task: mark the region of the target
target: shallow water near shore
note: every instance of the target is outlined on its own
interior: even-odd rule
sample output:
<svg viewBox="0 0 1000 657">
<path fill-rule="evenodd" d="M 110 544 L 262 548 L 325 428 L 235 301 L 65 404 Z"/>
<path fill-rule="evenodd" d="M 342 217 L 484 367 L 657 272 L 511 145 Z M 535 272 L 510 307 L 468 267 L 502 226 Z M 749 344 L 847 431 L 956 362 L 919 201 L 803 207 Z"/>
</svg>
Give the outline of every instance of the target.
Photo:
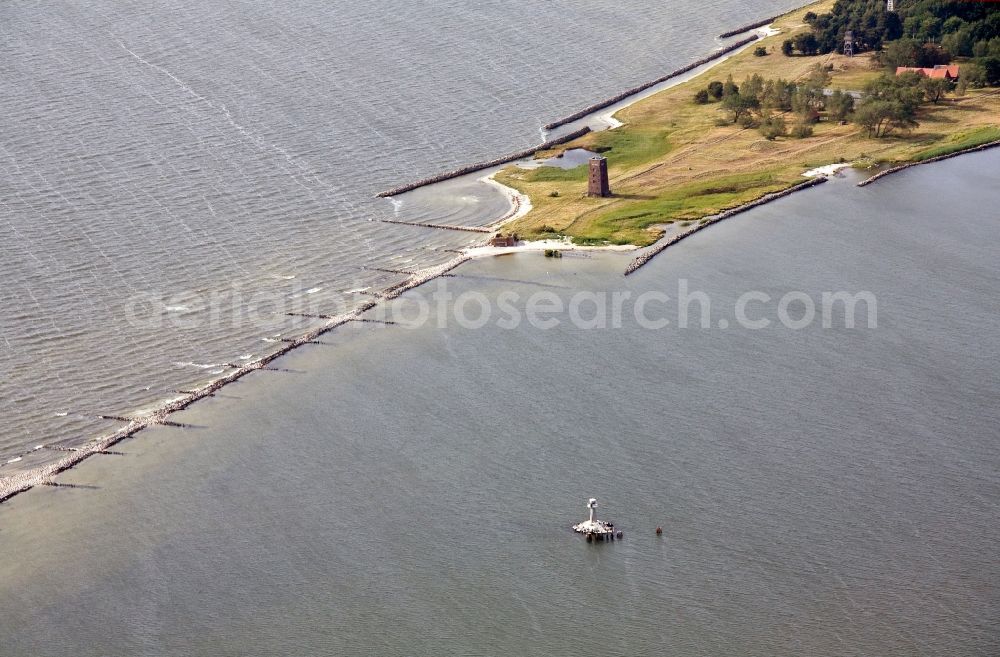
<svg viewBox="0 0 1000 657">
<path fill-rule="evenodd" d="M 565 319 L 547 331 L 523 323 L 508 331 L 490 320 L 481 329 L 352 325 L 278 361 L 285 371 L 256 373 L 176 417 L 191 429 L 155 428 L 118 446 L 124 455 L 97 456 L 59 479 L 91 488 L 36 488 L 0 508 L 0 630 L 4 655 L 453 654 L 598 655 L 988 655 L 997 652 L 1000 459 L 997 362 L 1000 223 L 986 210 L 1000 203 L 995 181 L 1000 155 L 994 151 L 913 169 L 858 190 L 854 173 L 711 227 L 663 253 L 633 277 L 621 277 L 630 254 L 567 255 L 559 261 L 528 253 L 470 262 L 442 281 L 453 295 L 479 290 L 491 301 L 509 290 L 524 298 L 543 289 L 567 300 L 576 292 L 661 291 L 675 298 L 680 278 L 711 297 L 711 328 L 680 329 L 670 303 L 649 306 L 674 322 L 661 330 L 643 328 L 625 312 L 621 329 L 580 329 Z M 776 320 L 774 304 L 755 304 L 753 315 L 773 320 L 767 329 L 718 328 L 741 293 L 760 289 L 776 300 L 787 292 L 871 291 L 878 299 L 877 327 L 785 329 Z M 569 531 L 590 495 L 600 497 L 600 513 L 625 530 L 624 541 L 590 546 Z M 435 290 L 433 285 L 406 293 L 409 313 Z"/>
<path fill-rule="evenodd" d="M 400 206 L 371 197 L 381 189 L 538 144 L 542 124 L 694 60 L 717 47 L 716 35 L 751 14 L 769 15 L 796 4 L 784 0 L 658 5 L 626 0 L 611 10 L 586 3 L 546 2 L 513 7 L 505 2 L 301 2 L 293 9 L 257 3 L 226 5 L 173 0 L 153 6 L 123 8 L 116 2 L 3 4 L 0 9 L 5 92 L 0 99 L 6 129 L 0 139 L 0 235 L 6 256 L 0 263 L 0 476 L 55 458 L 60 452 L 30 451 L 39 444 L 70 447 L 121 425 L 98 416 L 139 414 L 246 361 L 273 352 L 281 340 L 306 332 L 317 321 L 284 313 L 333 314 L 369 300 L 356 290 L 382 289 L 403 280 L 405 271 L 441 264 L 476 235 L 379 223 L 384 218 L 482 226 L 505 214 L 508 201 L 494 189 L 476 182 L 438 189 L 433 197 L 412 196 Z"/>
</svg>

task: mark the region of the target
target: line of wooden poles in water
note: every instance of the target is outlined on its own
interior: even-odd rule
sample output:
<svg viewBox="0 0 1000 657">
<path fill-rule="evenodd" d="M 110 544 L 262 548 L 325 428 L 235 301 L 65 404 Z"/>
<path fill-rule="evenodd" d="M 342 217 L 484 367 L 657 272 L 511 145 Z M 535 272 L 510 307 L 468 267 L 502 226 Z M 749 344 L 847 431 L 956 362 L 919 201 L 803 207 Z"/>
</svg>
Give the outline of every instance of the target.
<svg viewBox="0 0 1000 657">
<path fill-rule="evenodd" d="M 114 432 L 97 439 L 79 448 L 73 448 L 56 445 L 41 445 L 21 455 L 24 456 L 41 448 L 68 453 L 66 457 L 36 469 L 0 478 L 0 503 L 39 485 L 75 487 L 69 484 L 57 484 L 52 478 L 96 454 L 121 454 L 108 449 L 150 426 L 164 426 L 184 428 L 184 424 L 167 420 L 169 415 L 185 409 L 198 400 L 212 396 L 225 386 L 255 371 L 280 369 L 266 367 L 272 362 L 303 344 L 317 344 L 316 338 L 349 322 L 392 323 L 360 317 L 364 313 L 378 305 L 378 301 L 372 300 L 343 315 L 300 315 L 321 319 L 327 319 L 327 323 L 295 339 L 285 340 L 279 349 L 254 361 L 243 364 L 226 363 L 235 371 L 195 390 L 176 391 L 184 396 L 170 402 L 146 416 L 138 417 L 104 415 L 99 417 L 125 422 L 125 426 Z M 826 176 L 819 176 L 785 190 L 771 194 L 698 223 L 689 230 L 662 241 L 633 260 L 625 270 L 625 276 L 632 274 L 666 249 L 694 233 L 723 220 L 799 191 L 827 182 Z M 437 277 L 450 275 L 451 271 L 472 258 L 461 255 L 444 264 L 420 274 L 398 270 L 379 270 L 409 275 L 408 279 L 393 285 L 375 295 L 381 300 L 390 300 L 409 290 Z M 991 142 L 917 162 L 889 168 L 857 184 L 864 187 L 884 177 L 915 166 L 946 160 L 966 153 L 983 151 L 1000 146 L 1000 140 Z"/>
<path fill-rule="evenodd" d="M 183 428 L 187 425 L 169 420 L 169 416 L 185 409 L 197 401 L 212 396 L 219 390 L 253 372 L 279 369 L 266 366 L 303 344 L 316 344 L 316 338 L 350 322 L 383 323 L 360 316 L 377 306 L 379 302 L 396 298 L 406 291 L 446 274 L 471 258 L 461 255 L 445 263 L 390 286 L 378 293 L 378 300 L 367 301 L 353 310 L 338 316 L 324 316 L 328 321 L 297 338 L 282 342 L 280 347 L 271 353 L 244 364 L 226 363 L 233 371 L 199 388 L 184 392 L 183 396 L 167 403 L 146 415 L 135 417 L 103 415 L 97 417 L 123 422 L 124 426 L 82 446 L 73 448 L 47 445 L 41 445 L 24 453 L 22 457 L 40 449 L 50 449 L 66 453 L 65 457 L 34 469 L 0 478 L 0 503 L 36 486 L 53 484 L 53 477 L 77 465 L 95 454 L 112 454 L 110 448 L 150 426 L 163 426 Z"/>
<path fill-rule="evenodd" d="M 37 485 L 72 487 L 86 487 L 79 485 L 55 483 L 52 478 L 96 454 L 122 454 L 108 449 L 149 426 L 166 426 L 182 428 L 186 425 L 168 420 L 168 416 L 185 409 L 198 400 L 213 396 L 220 389 L 254 371 L 279 369 L 267 368 L 268 364 L 304 344 L 318 344 L 315 338 L 349 322 L 391 323 L 359 317 L 379 303 L 373 299 L 350 312 L 337 316 L 319 314 L 302 316 L 328 320 L 326 324 L 294 339 L 285 339 L 279 349 L 254 361 L 243 364 L 227 363 L 234 371 L 195 390 L 176 391 L 184 395 L 143 417 L 105 416 L 100 417 L 124 422 L 126 426 L 76 449 L 55 445 L 41 445 L 24 453 L 22 457 L 39 449 L 46 449 L 68 453 L 64 458 L 33 470 L 0 478 L 0 503 Z M 827 181 L 824 175 L 815 178 L 704 220 L 682 233 L 661 241 L 632 261 L 624 272 L 625 277 L 632 274 L 672 245 L 709 226 L 740 213 Z M 582 128 L 559 138 L 548 141 L 537 147 L 485 162 L 472 165 L 381 193 L 378 197 L 389 197 L 424 186 L 534 155 L 538 151 L 573 140 L 590 132 L 590 128 Z M 593 105 L 571 116 L 546 125 L 545 129 L 554 129 L 605 108 L 653 86 L 694 69 L 758 39 L 757 34 L 718 50 L 712 55 L 655 80 Z M 375 294 L 381 300 L 394 299 L 406 291 L 449 272 L 470 259 L 467 255 L 461 255 L 444 264 L 421 274 L 396 270 L 376 270 L 409 275 L 407 279 Z M 892 167 L 858 183 L 858 187 L 868 185 L 884 177 L 918 165 L 941 161 L 967 153 L 982 151 L 1000 146 L 999 140 L 920 161 Z M 494 231 L 489 227 L 454 226 L 382 220 L 386 223 L 414 225 L 423 227 L 485 233 Z M 719 37 L 731 36 L 771 23 L 773 17 L 724 34 Z"/>
</svg>

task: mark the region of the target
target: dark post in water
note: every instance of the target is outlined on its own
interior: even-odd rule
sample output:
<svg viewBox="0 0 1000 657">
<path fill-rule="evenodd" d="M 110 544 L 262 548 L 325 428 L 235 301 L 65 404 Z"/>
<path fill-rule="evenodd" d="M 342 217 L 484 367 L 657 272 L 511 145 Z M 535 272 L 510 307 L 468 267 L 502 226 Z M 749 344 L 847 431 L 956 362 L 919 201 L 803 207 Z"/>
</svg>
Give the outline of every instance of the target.
<svg viewBox="0 0 1000 657">
<path fill-rule="evenodd" d="M 609 183 L 607 164 L 606 158 L 602 157 L 592 157 L 589 162 L 589 177 L 588 196 L 607 197 L 612 196 Z"/>
</svg>

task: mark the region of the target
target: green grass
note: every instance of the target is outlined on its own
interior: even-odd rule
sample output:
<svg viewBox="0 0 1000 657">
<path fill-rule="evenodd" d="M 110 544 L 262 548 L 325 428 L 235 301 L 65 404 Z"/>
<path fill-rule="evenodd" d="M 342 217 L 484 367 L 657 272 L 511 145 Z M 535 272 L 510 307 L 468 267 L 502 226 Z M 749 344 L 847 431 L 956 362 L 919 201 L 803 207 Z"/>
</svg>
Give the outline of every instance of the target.
<svg viewBox="0 0 1000 657">
<path fill-rule="evenodd" d="M 521 178 L 526 182 L 579 182 L 586 181 L 589 173 L 587 165 L 582 165 L 568 169 L 564 169 L 552 166 L 541 166 L 535 169 L 520 170 Z"/>
<path fill-rule="evenodd" d="M 969 132 L 956 134 L 946 143 L 920 152 L 913 157 L 913 161 L 920 161 L 960 151 L 994 141 L 1000 140 L 1000 128 L 994 127 L 984 127 Z"/>
<path fill-rule="evenodd" d="M 681 220 L 695 220 L 753 200 L 771 192 L 786 188 L 790 185 L 768 171 L 734 175 L 677 187 L 653 199 L 614 206 L 592 217 L 582 218 L 586 226 L 571 225 L 566 232 L 570 234 L 584 233 L 585 236 L 574 236 L 574 241 L 583 244 L 593 244 L 607 242 L 614 244 L 645 244 L 654 240 L 655 236 L 648 230 L 651 226 Z"/>
<path fill-rule="evenodd" d="M 774 22 L 783 33 L 763 40 L 772 52 L 771 57 L 754 57 L 749 49 L 722 62 L 709 74 L 658 93 L 621 110 L 616 117 L 626 125 L 613 130 L 589 134 L 539 155 L 551 156 L 571 148 L 587 148 L 607 156 L 614 198 L 594 198 L 586 196 L 587 167 L 565 170 L 548 167 L 530 172 L 511 166 L 498 173 L 495 179 L 530 196 L 533 209 L 507 228 L 529 239 L 562 234 L 581 244 L 650 244 L 660 236 L 662 223 L 692 227 L 695 221 L 800 183 L 802 171 L 838 161 L 864 165 L 905 163 L 951 153 L 1000 138 L 994 98 L 972 89 L 962 102 L 948 102 L 921 108 L 916 130 L 887 139 L 871 139 L 856 125 L 824 121 L 816 125 L 813 137 L 766 142 L 756 130 L 744 130 L 719 116 L 718 105 L 696 105 L 692 94 L 713 79 L 723 80 L 731 73 L 738 82 L 756 72 L 767 78 L 802 79 L 815 64 L 824 62 L 834 65 L 834 86 L 857 88 L 880 73 L 870 68 L 870 58 L 833 55 L 818 57 L 786 57 L 772 51 L 784 40 L 809 29 L 802 20 L 807 9 L 802 8 Z M 835 0 L 822 0 L 821 5 L 808 8 L 814 12 L 829 11 Z"/>
<path fill-rule="evenodd" d="M 632 129 L 628 130 L 614 130 L 595 133 L 587 140 L 588 148 L 600 153 L 608 159 L 609 165 L 622 168 L 631 168 L 654 161 L 669 153 L 672 147 L 668 139 L 669 131 L 661 129 Z"/>
</svg>

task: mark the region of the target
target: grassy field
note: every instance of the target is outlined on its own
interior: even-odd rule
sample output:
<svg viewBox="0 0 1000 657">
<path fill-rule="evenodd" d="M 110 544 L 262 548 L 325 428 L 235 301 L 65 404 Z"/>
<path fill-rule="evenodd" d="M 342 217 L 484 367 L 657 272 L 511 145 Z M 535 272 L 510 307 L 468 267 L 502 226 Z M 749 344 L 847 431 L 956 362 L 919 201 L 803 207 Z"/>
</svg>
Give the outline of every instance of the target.
<svg viewBox="0 0 1000 657">
<path fill-rule="evenodd" d="M 533 211 L 506 228 L 528 238 L 569 236 L 579 244 L 652 244 L 662 233 L 664 224 L 696 220 L 799 183 L 805 170 L 837 162 L 889 163 L 921 160 L 1000 138 L 1000 95 L 970 89 L 967 96 L 921 107 L 919 126 L 908 134 L 879 139 L 868 139 L 859 127 L 822 120 L 811 138 L 765 140 L 758 131 L 726 123 L 718 104 L 698 105 L 692 101 L 695 91 L 731 74 L 737 83 L 756 72 L 766 78 L 800 79 L 817 63 L 833 64 L 831 87 L 858 90 L 879 73 L 868 56 L 787 57 L 781 54 L 781 41 L 808 28 L 801 20 L 806 11 L 826 12 L 833 2 L 825 0 L 779 18 L 775 25 L 782 33 L 757 42 L 770 52 L 766 57 L 754 57 L 751 47 L 691 81 L 659 93 L 618 112 L 616 118 L 626 124 L 618 129 L 590 134 L 557 149 L 583 148 L 598 151 L 607 157 L 614 198 L 587 198 L 585 165 L 568 171 L 546 166 L 531 170 L 511 166 L 498 173 L 495 179 L 530 196 Z"/>
</svg>

